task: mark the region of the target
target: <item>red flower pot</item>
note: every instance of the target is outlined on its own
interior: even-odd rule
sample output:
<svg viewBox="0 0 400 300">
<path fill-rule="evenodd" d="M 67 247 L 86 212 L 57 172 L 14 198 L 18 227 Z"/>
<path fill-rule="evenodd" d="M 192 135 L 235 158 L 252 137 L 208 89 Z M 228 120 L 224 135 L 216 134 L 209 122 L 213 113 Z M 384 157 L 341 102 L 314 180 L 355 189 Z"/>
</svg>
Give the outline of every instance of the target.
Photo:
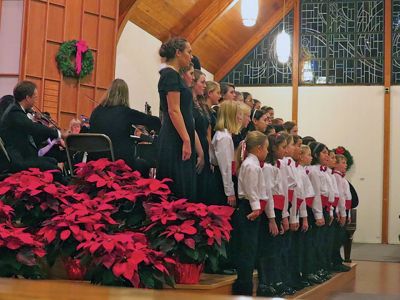
<svg viewBox="0 0 400 300">
<path fill-rule="evenodd" d="M 174 271 L 175 282 L 178 284 L 198 284 L 199 282 L 200 276 L 204 268 L 204 263 L 200 264 L 189 264 L 181 263 L 177 261 L 175 265 L 175 273 Z"/>
<path fill-rule="evenodd" d="M 86 273 L 87 269 L 85 266 L 82 266 L 79 259 L 76 259 L 69 257 L 63 260 L 66 273 L 69 280 L 84 280 L 84 277 Z"/>
</svg>

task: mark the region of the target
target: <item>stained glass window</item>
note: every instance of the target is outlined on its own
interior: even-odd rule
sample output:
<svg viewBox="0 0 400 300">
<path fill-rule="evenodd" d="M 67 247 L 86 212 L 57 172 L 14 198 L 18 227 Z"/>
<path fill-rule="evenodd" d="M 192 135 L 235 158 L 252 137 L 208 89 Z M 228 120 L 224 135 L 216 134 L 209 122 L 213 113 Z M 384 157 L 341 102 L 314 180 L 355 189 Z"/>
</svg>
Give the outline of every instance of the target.
<svg viewBox="0 0 400 300">
<path fill-rule="evenodd" d="M 275 49 L 275 43 L 277 35 L 283 30 L 283 21 L 281 21 L 253 50 L 248 53 L 244 59 L 221 81 L 233 83 L 233 84 L 243 86 L 266 85 L 290 85 L 292 82 L 292 75 L 291 64 L 283 64 L 278 62 Z M 285 19 L 285 29 L 291 36 L 293 31 L 293 12 L 290 12 Z"/>
<path fill-rule="evenodd" d="M 392 83 L 395 84 L 400 84 L 400 0 L 393 0 L 392 17 L 392 31 L 393 35 L 392 44 Z"/>
<path fill-rule="evenodd" d="M 384 0 L 339 0 L 335 1 L 325 0 L 302 0 L 301 7 L 301 40 L 300 71 L 303 84 L 383 84 L 384 28 Z"/>
</svg>

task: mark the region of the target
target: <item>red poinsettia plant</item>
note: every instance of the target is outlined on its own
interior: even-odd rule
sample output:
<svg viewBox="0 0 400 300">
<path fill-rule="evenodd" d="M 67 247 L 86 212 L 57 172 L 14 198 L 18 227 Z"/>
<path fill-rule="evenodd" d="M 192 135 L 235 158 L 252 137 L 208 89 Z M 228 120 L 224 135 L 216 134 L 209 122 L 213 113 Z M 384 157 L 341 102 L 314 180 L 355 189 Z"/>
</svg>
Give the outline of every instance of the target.
<svg viewBox="0 0 400 300">
<path fill-rule="evenodd" d="M 47 171 L 43 172 L 34 168 L 14 174 L 0 182 L 0 199 L 6 204 L 10 205 L 15 212 L 12 220 L 24 226 L 29 226 L 31 230 L 38 227 L 40 223 L 59 211 L 60 204 L 66 203 L 65 196 L 67 187 L 59 183 L 54 181 L 53 173 L 57 171 Z"/>
<path fill-rule="evenodd" d="M 153 247 L 162 251 L 175 258 L 180 262 L 185 263 L 199 264 L 204 262 L 208 258 L 215 260 L 220 256 L 226 256 L 225 245 L 230 239 L 230 232 L 232 228 L 229 222 L 234 209 L 226 206 L 207 206 L 201 203 L 191 203 L 184 199 L 169 202 L 163 199 L 160 203 L 145 203 L 144 205 L 149 221 L 149 225 L 144 229 L 152 242 Z"/>
<path fill-rule="evenodd" d="M 44 249 L 43 243 L 37 240 L 35 236 L 30 233 L 26 232 L 26 228 L 16 228 L 11 223 L 6 222 L 0 224 L 0 277 L 13 277 L 18 275 L 27 278 L 41 278 L 42 274 L 40 268 L 39 268 L 37 259 L 44 256 L 46 253 Z"/>
<path fill-rule="evenodd" d="M 162 288 L 164 284 L 173 285 L 173 280 L 168 270 L 167 266 L 176 263 L 173 259 L 167 257 L 164 253 L 151 249 L 145 235 L 141 233 L 125 231 L 126 232 L 112 234 L 100 233 L 93 239 L 88 240 L 78 245 L 77 249 L 85 251 L 86 255 L 92 258 L 92 262 L 93 266 L 87 277 L 94 283 L 101 283 L 107 285 L 112 285 L 151 288 Z"/>
<path fill-rule="evenodd" d="M 110 216 L 117 210 L 114 206 L 101 198 L 98 197 L 93 199 L 88 199 L 74 203 L 65 204 L 61 205 L 59 213 L 48 220 L 44 221 L 40 229 L 37 234 L 44 242 L 47 248 L 48 254 L 47 259 L 50 265 L 53 265 L 57 257 L 75 257 L 79 255 L 79 251 L 77 251 L 77 247 L 81 242 L 93 239 L 100 231 L 110 231 L 114 228 L 118 227 L 118 223 Z"/>
<path fill-rule="evenodd" d="M 74 190 L 78 192 L 84 192 L 92 197 L 97 196 L 109 201 L 117 208 L 113 217 L 120 225 L 124 229 L 138 229 L 144 221 L 145 215 L 142 203 L 144 201 L 160 201 L 160 199 L 165 199 L 172 193 L 166 183 L 169 180 L 146 179 L 141 177 L 140 173 L 131 169 L 123 160 L 119 160 L 112 162 L 104 158 L 96 161 L 91 161 L 87 163 L 77 164 L 76 177 L 74 180 Z"/>
</svg>

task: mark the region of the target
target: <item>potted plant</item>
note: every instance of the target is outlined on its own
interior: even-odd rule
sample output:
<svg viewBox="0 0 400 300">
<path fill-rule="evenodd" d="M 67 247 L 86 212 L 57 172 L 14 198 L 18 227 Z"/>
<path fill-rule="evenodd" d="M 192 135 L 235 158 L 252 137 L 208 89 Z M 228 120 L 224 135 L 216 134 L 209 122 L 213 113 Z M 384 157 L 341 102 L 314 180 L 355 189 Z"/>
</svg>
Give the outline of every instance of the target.
<svg viewBox="0 0 400 300">
<path fill-rule="evenodd" d="M 185 198 L 170 202 L 163 199 L 160 203 L 145 203 L 144 206 L 149 219 L 149 223 L 145 230 L 146 234 L 149 238 L 154 248 L 160 250 L 174 258 L 176 260 L 175 271 L 175 281 L 178 283 L 186 283 L 191 284 L 198 283 L 206 258 L 216 262 L 219 256 L 226 256 L 225 245 L 230 240 L 230 232 L 232 228 L 229 222 L 231 216 L 233 212 L 233 208 L 224 206 L 209 206 L 199 203 L 190 203 Z"/>
<path fill-rule="evenodd" d="M 169 258 L 162 252 L 153 250 L 149 246 L 148 240 L 144 234 L 136 232 L 125 231 L 120 233 L 108 234 L 100 232 L 95 238 L 84 242 L 78 245 L 77 250 L 85 250 L 85 255 L 89 257 L 92 261 L 93 266 L 88 276 L 92 283 L 100 283 L 106 285 L 112 285 L 136 287 L 149 288 L 162 288 L 164 284 L 173 285 L 173 280 L 166 266 L 176 263 L 173 259 Z"/>
</svg>

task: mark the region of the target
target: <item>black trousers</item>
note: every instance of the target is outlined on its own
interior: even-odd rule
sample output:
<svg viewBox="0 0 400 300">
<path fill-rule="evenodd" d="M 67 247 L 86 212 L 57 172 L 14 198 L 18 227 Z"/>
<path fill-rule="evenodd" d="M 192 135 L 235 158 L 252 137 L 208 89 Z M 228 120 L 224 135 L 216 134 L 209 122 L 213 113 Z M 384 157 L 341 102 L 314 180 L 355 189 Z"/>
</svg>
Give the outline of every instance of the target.
<svg viewBox="0 0 400 300">
<path fill-rule="evenodd" d="M 317 245 L 316 241 L 317 231 L 317 227 L 315 224 L 315 220 L 312 209 L 309 207 L 307 207 L 308 221 L 309 227 L 308 231 L 304 233 L 304 244 L 303 259 L 303 263 L 301 267 L 301 271 L 303 275 L 307 275 L 315 273 L 317 270 L 316 261 Z"/>
<path fill-rule="evenodd" d="M 237 236 L 237 242 L 233 245 L 235 246 L 236 260 L 235 262 L 237 271 L 237 280 L 234 282 L 232 290 L 233 294 L 238 295 L 246 295 L 251 296 L 253 291 L 253 271 L 255 267 L 258 249 L 258 240 L 260 221 L 260 217 L 253 221 L 247 220 L 247 215 L 252 212 L 249 201 L 245 200 L 240 200 L 237 211 L 237 228 L 236 232 Z"/>
<path fill-rule="evenodd" d="M 259 236 L 259 240 L 258 259 L 257 264 L 259 284 L 260 288 L 273 284 L 283 281 L 282 280 L 281 276 L 282 272 L 282 258 L 281 253 L 283 240 L 281 235 L 273 236 L 269 233 L 268 220 L 264 213 L 260 217 Z M 275 210 L 275 221 L 279 229 L 282 221 L 282 212 L 276 209 Z"/>
</svg>

